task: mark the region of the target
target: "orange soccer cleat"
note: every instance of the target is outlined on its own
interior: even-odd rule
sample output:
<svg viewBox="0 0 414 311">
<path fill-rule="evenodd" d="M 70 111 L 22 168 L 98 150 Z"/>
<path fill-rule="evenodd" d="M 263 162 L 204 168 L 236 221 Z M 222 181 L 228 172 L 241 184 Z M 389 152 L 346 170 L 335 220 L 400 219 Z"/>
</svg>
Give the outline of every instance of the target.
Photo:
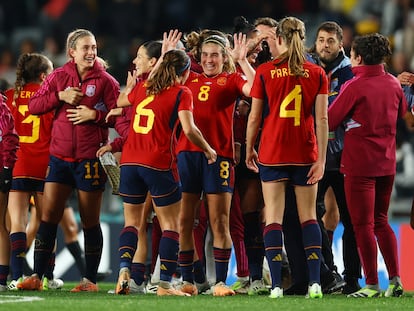
<svg viewBox="0 0 414 311">
<path fill-rule="evenodd" d="M 71 292 L 98 292 L 98 286 L 86 278 L 83 278 L 80 283 L 76 287 L 71 290 Z"/>
</svg>

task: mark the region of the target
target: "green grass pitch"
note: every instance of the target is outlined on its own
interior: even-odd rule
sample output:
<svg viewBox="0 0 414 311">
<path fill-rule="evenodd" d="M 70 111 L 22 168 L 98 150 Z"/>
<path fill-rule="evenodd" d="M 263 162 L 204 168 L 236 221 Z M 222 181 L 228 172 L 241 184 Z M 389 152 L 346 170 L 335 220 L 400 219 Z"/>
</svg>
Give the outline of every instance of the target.
<svg viewBox="0 0 414 311">
<path fill-rule="evenodd" d="M 142 311 L 154 311 L 158 310 L 175 311 L 188 311 L 197 310 L 204 311 L 211 310 L 215 311 L 222 310 L 244 310 L 253 311 L 258 310 L 262 311 L 269 310 L 285 311 L 294 310 L 330 311 L 376 310 L 396 311 L 407 310 L 414 310 L 414 302 L 413 293 L 406 293 L 403 297 L 395 298 L 352 299 L 342 295 L 326 295 L 321 299 L 307 299 L 303 296 L 286 296 L 281 299 L 271 299 L 266 296 L 252 296 L 238 295 L 231 297 L 217 297 L 202 295 L 194 297 L 158 297 L 154 295 L 133 295 L 123 296 L 107 294 L 107 290 L 115 288 L 113 283 L 99 283 L 100 291 L 96 293 L 71 293 L 70 289 L 76 284 L 67 282 L 62 290 L 40 292 L 36 291 L 0 292 L 0 310 L 23 311 L 45 311 L 49 310 L 58 311 L 79 311 L 83 310 L 94 311 L 114 310 L 119 311 L 127 310 Z"/>
</svg>

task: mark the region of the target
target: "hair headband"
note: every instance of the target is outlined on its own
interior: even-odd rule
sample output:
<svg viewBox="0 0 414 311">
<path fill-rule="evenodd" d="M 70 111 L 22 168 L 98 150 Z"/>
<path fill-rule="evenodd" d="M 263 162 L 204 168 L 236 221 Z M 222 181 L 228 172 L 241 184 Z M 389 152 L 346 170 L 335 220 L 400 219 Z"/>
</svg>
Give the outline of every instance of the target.
<svg viewBox="0 0 414 311">
<path fill-rule="evenodd" d="M 203 41 L 203 44 L 208 43 L 215 43 L 219 45 L 223 48 L 225 48 L 225 43 L 222 41 L 226 40 L 218 35 L 212 35 L 208 37 Z"/>
<path fill-rule="evenodd" d="M 187 58 L 187 62 L 185 66 L 181 69 L 176 72 L 177 74 L 177 76 L 183 75 L 181 74 L 186 71 L 186 70 L 190 68 L 191 62 L 190 58 Z"/>
</svg>

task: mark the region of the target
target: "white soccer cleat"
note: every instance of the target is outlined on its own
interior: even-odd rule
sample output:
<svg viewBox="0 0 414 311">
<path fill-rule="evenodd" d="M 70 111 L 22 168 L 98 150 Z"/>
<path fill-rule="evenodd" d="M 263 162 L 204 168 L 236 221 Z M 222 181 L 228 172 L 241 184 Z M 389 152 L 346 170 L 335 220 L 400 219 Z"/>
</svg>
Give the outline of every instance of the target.
<svg viewBox="0 0 414 311">
<path fill-rule="evenodd" d="M 322 298 L 323 296 L 322 290 L 320 284 L 316 283 L 313 283 L 312 285 L 308 287 L 308 292 L 306 296 L 306 298 Z"/>
<path fill-rule="evenodd" d="M 143 283 L 141 285 L 137 285 L 135 281 L 132 279 L 131 278 L 129 285 L 129 294 L 144 294 L 146 293 L 146 289 L 145 282 L 141 282 Z"/>
<path fill-rule="evenodd" d="M 146 286 L 146 293 L 149 294 L 157 294 L 158 286 L 158 284 L 151 283 L 150 281 L 149 281 Z"/>
<path fill-rule="evenodd" d="M 283 298 L 283 289 L 279 287 L 276 287 L 272 289 L 270 293 L 269 298 L 275 299 L 282 298 Z"/>
<path fill-rule="evenodd" d="M 16 280 L 12 280 L 7 287 L 9 289 L 7 290 L 13 291 L 17 291 L 19 290 L 18 285 L 19 284 L 23 281 L 23 277 L 20 277 L 20 278 Z"/>
<path fill-rule="evenodd" d="M 260 280 L 254 280 L 251 284 L 248 290 L 248 295 L 265 295 L 269 294 L 269 290 L 264 283 L 264 280 L 262 279 L 258 279 Z"/>
</svg>

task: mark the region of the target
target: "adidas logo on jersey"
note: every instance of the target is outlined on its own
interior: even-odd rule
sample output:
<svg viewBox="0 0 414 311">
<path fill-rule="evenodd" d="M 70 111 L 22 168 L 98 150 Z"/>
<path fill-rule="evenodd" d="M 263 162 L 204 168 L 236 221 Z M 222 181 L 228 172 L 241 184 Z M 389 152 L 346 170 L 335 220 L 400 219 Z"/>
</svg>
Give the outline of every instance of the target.
<svg viewBox="0 0 414 311">
<path fill-rule="evenodd" d="M 163 264 L 160 265 L 160 270 L 166 271 L 167 269 L 167 267 Z"/>
</svg>

